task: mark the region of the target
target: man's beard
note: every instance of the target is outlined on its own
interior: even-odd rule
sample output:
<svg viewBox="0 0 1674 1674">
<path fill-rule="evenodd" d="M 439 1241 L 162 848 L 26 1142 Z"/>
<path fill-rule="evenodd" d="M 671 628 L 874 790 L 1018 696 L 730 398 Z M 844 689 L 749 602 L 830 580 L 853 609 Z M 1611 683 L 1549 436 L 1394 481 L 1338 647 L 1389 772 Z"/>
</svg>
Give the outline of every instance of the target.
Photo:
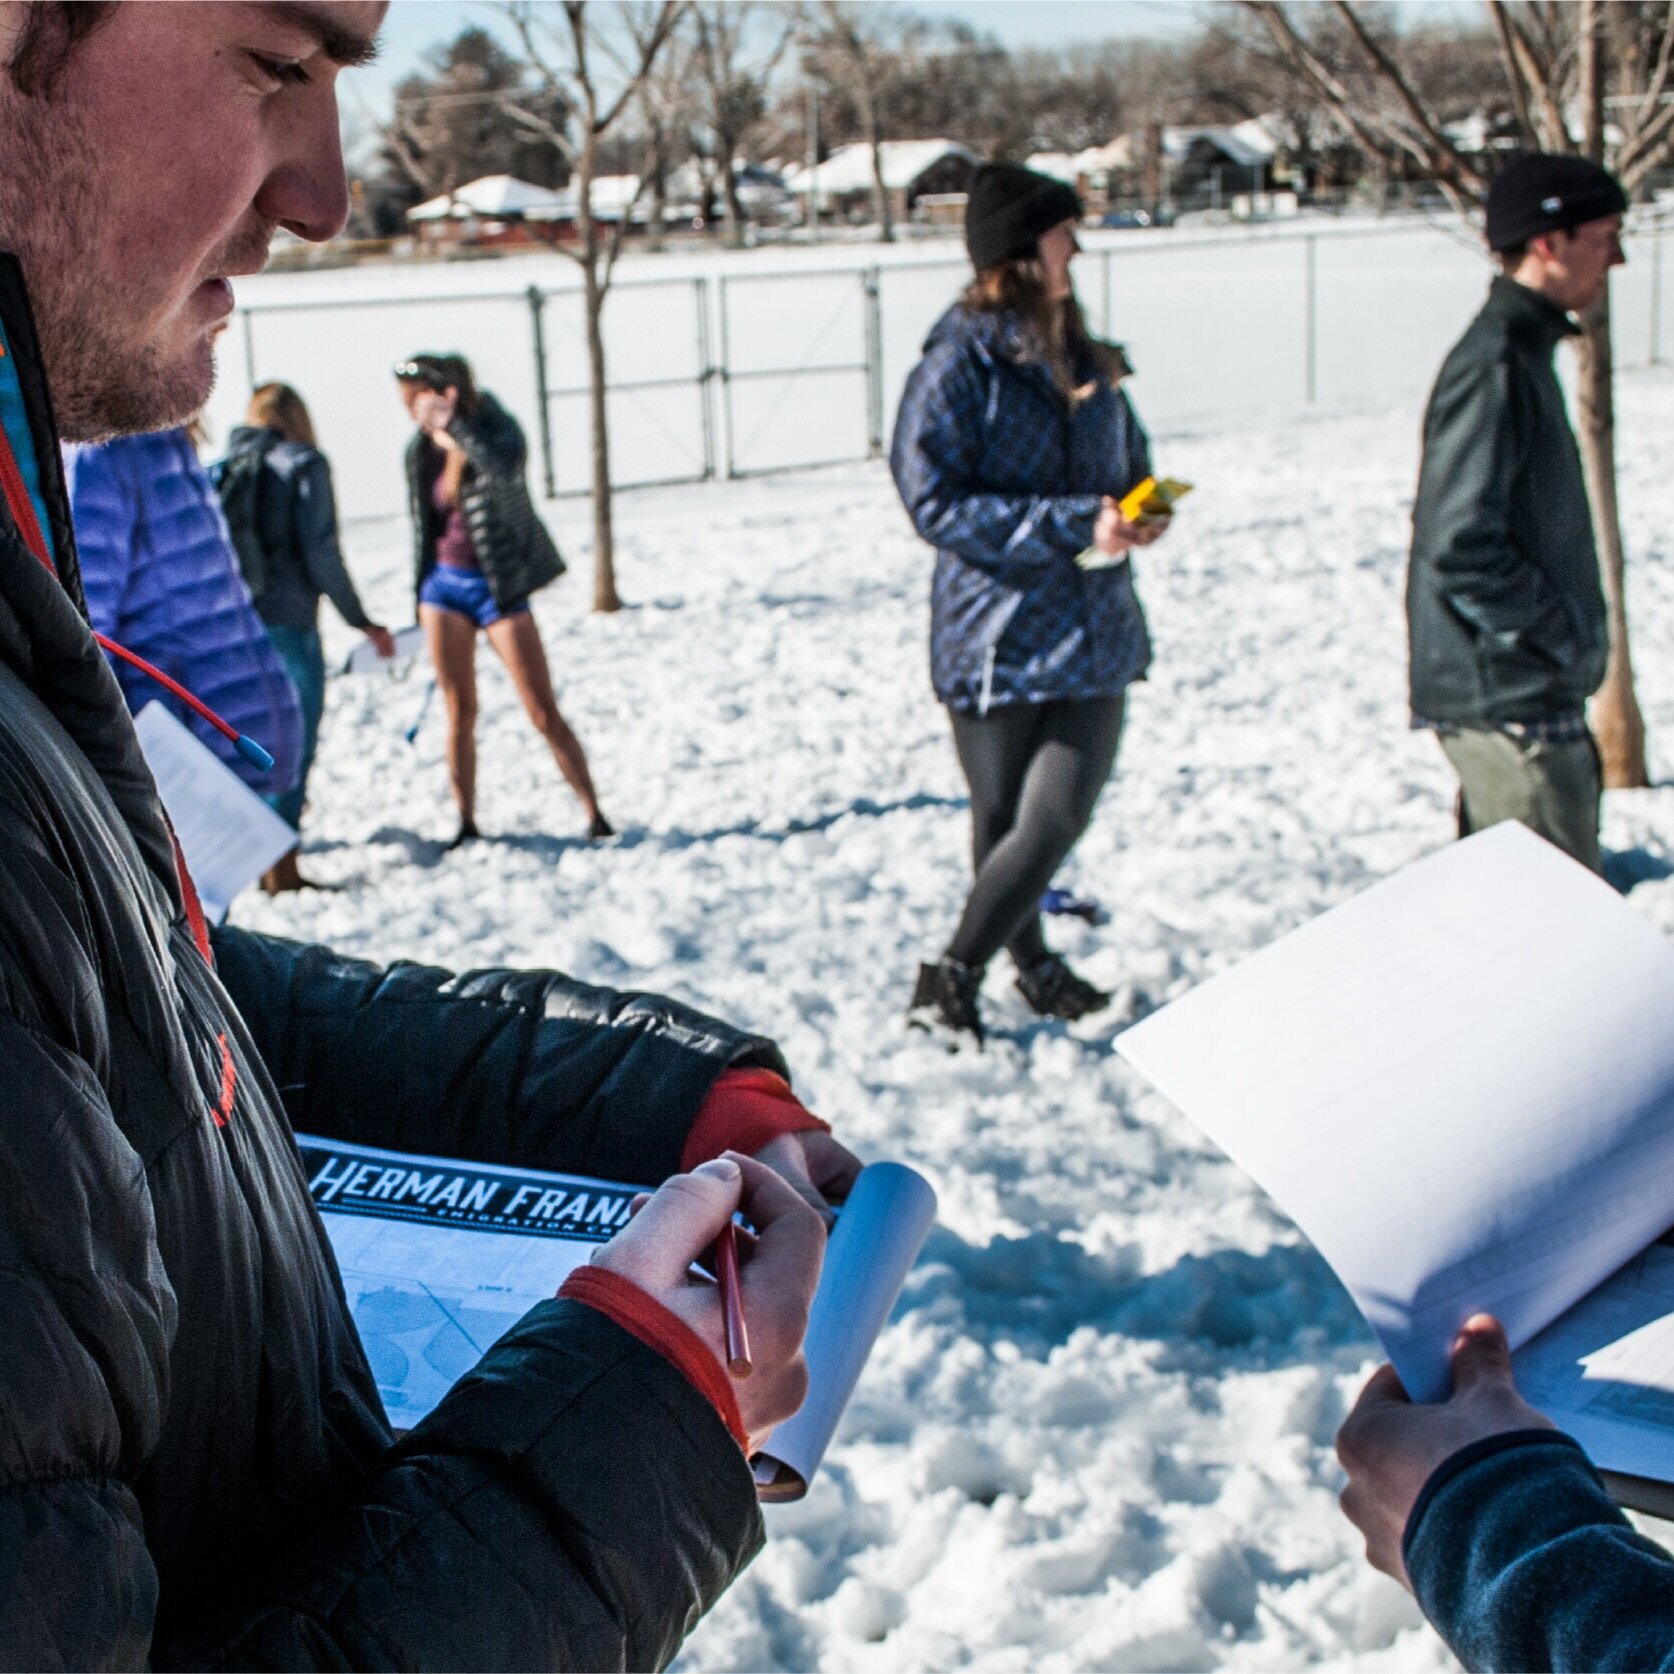
<svg viewBox="0 0 1674 1674">
<path fill-rule="evenodd" d="M 208 350 L 167 365 L 155 344 L 145 341 L 135 324 L 124 337 L 122 324 L 142 319 L 146 300 L 124 272 L 110 206 L 108 170 L 120 162 L 101 152 L 68 87 L 53 98 L 29 98 L 0 82 L 0 246 L 18 256 L 27 282 L 59 433 L 67 441 L 93 441 L 180 424 L 201 409 L 213 386 L 213 359 Z M 97 260 L 111 251 L 117 254 L 113 272 L 100 272 Z"/>
</svg>

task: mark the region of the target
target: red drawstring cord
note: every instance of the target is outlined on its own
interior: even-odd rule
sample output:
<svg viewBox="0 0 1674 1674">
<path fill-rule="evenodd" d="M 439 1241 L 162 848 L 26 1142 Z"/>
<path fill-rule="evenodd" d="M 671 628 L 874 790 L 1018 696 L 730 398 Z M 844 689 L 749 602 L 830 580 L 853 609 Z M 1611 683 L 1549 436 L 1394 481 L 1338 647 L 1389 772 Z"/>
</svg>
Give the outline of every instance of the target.
<svg viewBox="0 0 1674 1674">
<path fill-rule="evenodd" d="M 105 651 L 124 660 L 180 698 L 231 742 L 242 757 L 263 771 L 273 768 L 274 759 L 262 746 L 239 732 L 188 690 L 142 657 L 95 631 L 93 637 Z"/>
</svg>

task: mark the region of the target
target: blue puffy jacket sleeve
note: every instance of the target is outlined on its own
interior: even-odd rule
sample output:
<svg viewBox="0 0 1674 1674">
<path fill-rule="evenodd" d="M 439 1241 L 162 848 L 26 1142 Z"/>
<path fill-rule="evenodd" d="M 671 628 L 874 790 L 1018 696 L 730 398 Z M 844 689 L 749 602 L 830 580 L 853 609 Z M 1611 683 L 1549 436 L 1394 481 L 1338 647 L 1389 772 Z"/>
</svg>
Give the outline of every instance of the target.
<svg viewBox="0 0 1674 1674">
<path fill-rule="evenodd" d="M 245 761 L 221 734 L 148 677 L 119 660 L 114 666 L 131 713 L 160 701 L 250 787 L 267 796 L 295 785 L 302 756 L 302 717 L 296 693 L 240 576 L 215 492 L 185 432 L 178 430 L 65 449 L 67 477 L 89 615 L 96 629 L 159 668 L 274 756 L 274 767 L 264 771 Z"/>
<path fill-rule="evenodd" d="M 907 381 L 891 447 L 891 466 L 900 496 L 920 536 L 933 546 L 950 551 L 999 578 L 1026 586 L 1030 572 L 1071 559 L 1090 545 L 1101 502 L 1099 494 L 1052 494 L 996 490 L 982 485 L 982 464 L 987 445 L 984 430 L 988 399 L 980 348 L 966 340 L 934 342 Z"/>
<path fill-rule="evenodd" d="M 1490 1438 L 1453 1456 L 1432 1475 L 1412 1513 L 1405 1538 L 1405 1563 L 1418 1603 L 1467 1669 L 1674 1669 L 1674 1557 L 1635 1530 L 1609 1497 L 1586 1456 L 1572 1440 L 1554 1431 L 1531 1430 Z"/>
<path fill-rule="evenodd" d="M 94 631 L 113 638 L 118 637 L 121 608 L 129 588 L 138 522 L 137 485 L 128 473 L 111 468 L 106 449 L 70 445 L 64 449 L 67 484 L 70 492 L 87 614 Z M 117 664 L 119 679 L 127 672 L 124 665 Z"/>
</svg>

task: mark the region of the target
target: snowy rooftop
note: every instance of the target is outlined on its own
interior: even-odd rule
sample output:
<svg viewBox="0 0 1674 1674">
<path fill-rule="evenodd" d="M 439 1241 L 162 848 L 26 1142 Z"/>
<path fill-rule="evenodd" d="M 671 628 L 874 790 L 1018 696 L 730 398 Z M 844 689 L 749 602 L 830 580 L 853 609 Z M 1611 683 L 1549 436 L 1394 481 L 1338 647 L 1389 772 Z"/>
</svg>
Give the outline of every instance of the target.
<svg viewBox="0 0 1674 1674">
<path fill-rule="evenodd" d="M 1255 118 L 1233 126 L 1168 127 L 1163 132 L 1164 151 L 1172 158 L 1182 158 L 1198 140 L 1205 140 L 1220 150 L 1235 164 L 1245 167 L 1272 160 L 1279 148 L 1260 118 Z"/>
<path fill-rule="evenodd" d="M 814 188 L 824 195 L 869 190 L 873 183 L 871 145 L 857 142 L 835 149 L 827 159 L 810 170 L 804 166 L 789 173 L 785 184 L 791 192 L 802 196 Z M 979 159 L 971 149 L 945 138 L 909 141 L 883 141 L 879 147 L 885 187 L 891 190 L 908 188 L 933 165 L 950 156 L 976 163 Z"/>
<path fill-rule="evenodd" d="M 451 193 L 428 200 L 407 212 L 407 220 L 420 222 L 471 217 L 497 219 L 520 216 L 531 211 L 550 208 L 562 202 L 560 193 L 504 174 L 480 177 Z"/>
</svg>

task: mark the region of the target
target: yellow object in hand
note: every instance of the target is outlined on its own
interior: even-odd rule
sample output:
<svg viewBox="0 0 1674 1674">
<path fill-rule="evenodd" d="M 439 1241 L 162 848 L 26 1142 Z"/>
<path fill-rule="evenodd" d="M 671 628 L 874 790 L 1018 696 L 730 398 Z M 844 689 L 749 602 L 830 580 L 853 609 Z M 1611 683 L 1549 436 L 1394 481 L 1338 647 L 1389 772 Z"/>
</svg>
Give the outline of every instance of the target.
<svg viewBox="0 0 1674 1674">
<path fill-rule="evenodd" d="M 1118 501 L 1121 515 L 1129 522 L 1142 522 L 1170 517 L 1176 503 L 1193 489 L 1193 484 L 1170 478 L 1158 479 L 1148 476 Z"/>
</svg>

